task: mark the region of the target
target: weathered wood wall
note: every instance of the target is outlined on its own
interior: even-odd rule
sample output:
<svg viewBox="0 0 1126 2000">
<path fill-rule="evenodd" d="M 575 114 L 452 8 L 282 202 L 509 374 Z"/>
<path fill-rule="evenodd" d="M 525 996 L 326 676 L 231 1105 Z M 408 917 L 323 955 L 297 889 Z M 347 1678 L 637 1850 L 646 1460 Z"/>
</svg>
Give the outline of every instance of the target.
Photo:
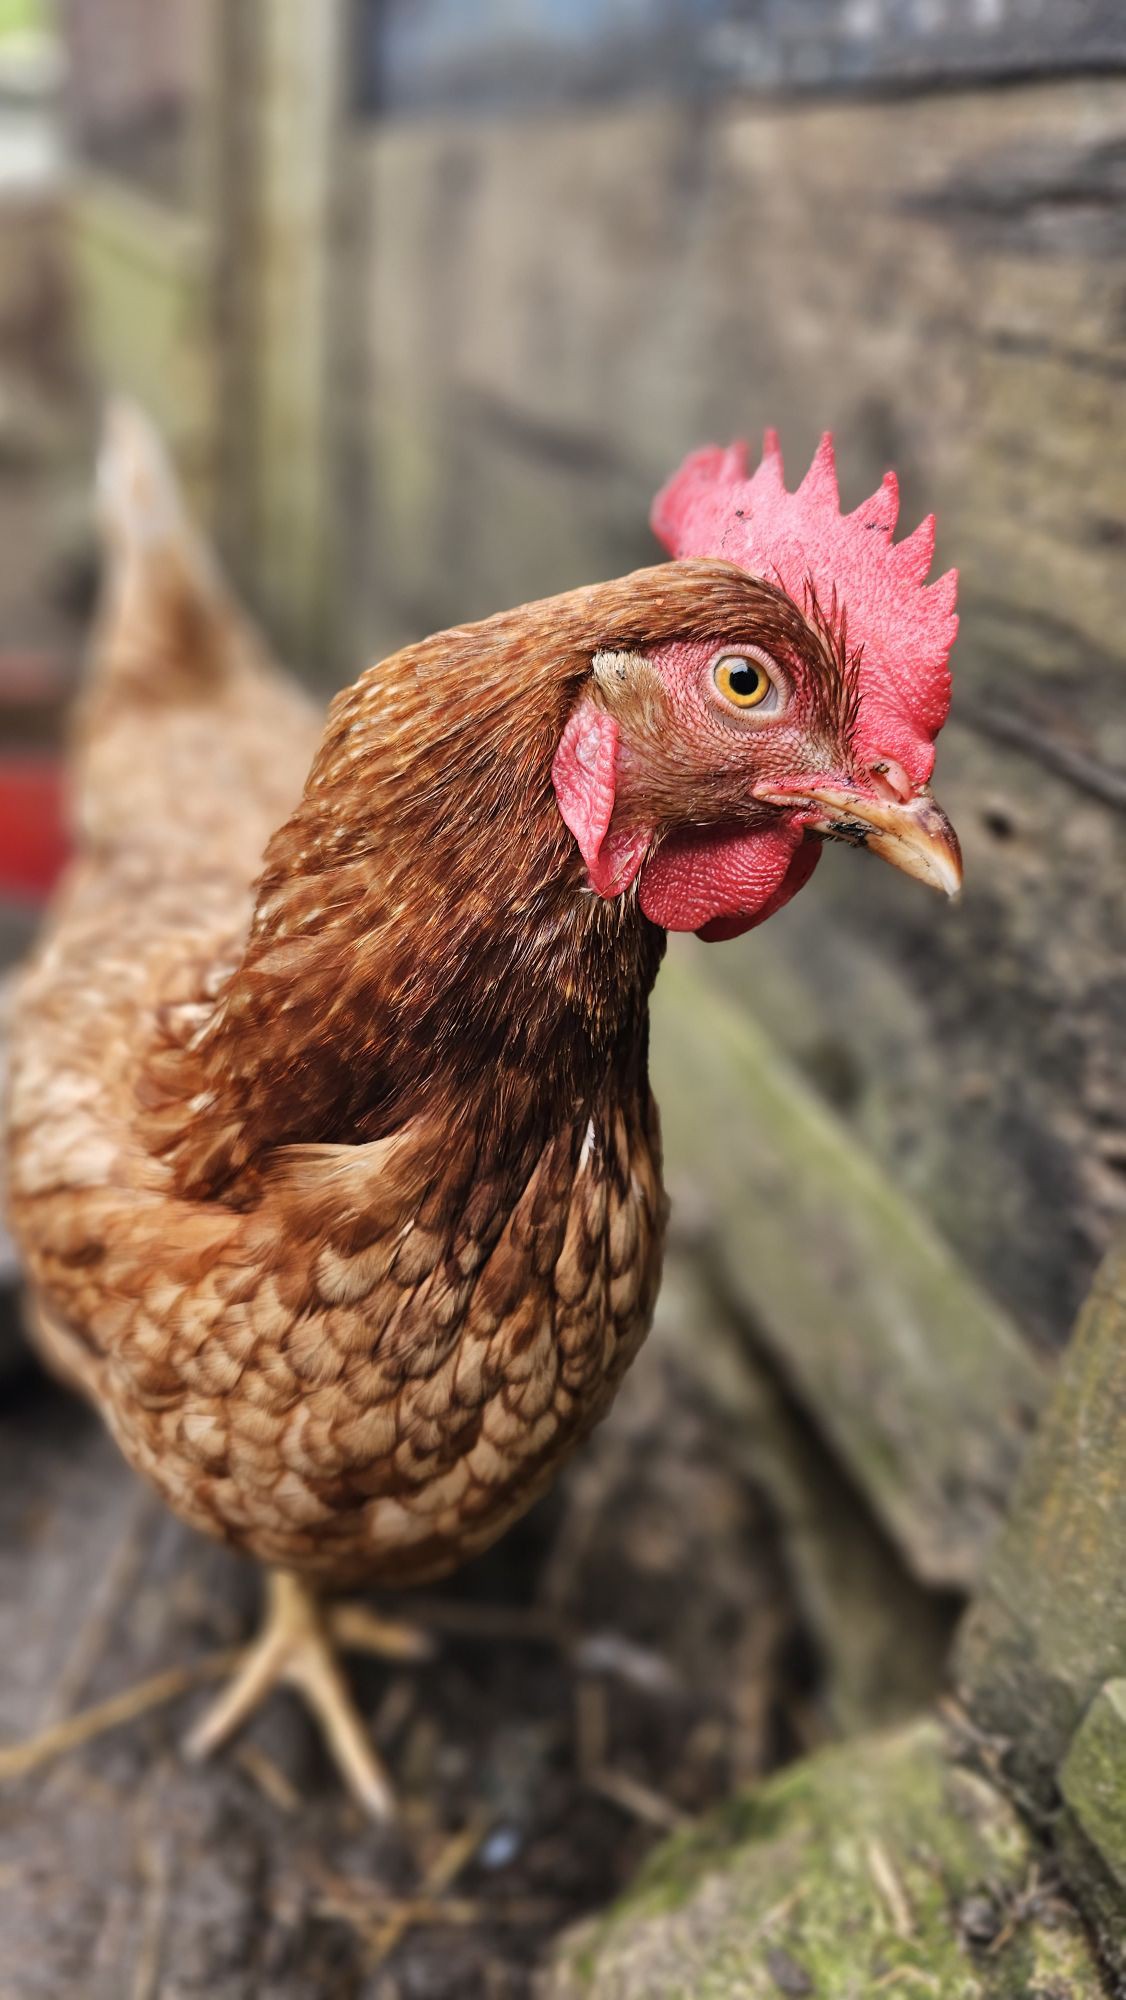
<svg viewBox="0 0 1126 2000">
<path fill-rule="evenodd" d="M 471 10 L 460 0 L 354 0 L 356 70 L 361 101 L 372 106 L 510 108 L 513 103 L 548 103 L 657 89 L 666 95 L 719 89 L 823 91 L 881 87 L 933 89 L 948 84 L 1091 73 L 1126 64 L 1126 22 L 1116 0 L 997 0 L 870 0 L 846 7 L 833 0 L 629 0 L 526 0 L 515 10 L 509 0 L 478 0 Z"/>
<path fill-rule="evenodd" d="M 191 120 L 202 58 L 201 33 L 207 8 L 197 0 L 165 0 L 155 9 L 145 0 L 59 0 L 55 10 L 66 46 L 65 87 L 68 135 L 85 160 L 95 160 L 165 196 L 180 199 L 186 194 L 190 163 L 184 139 Z"/>
<path fill-rule="evenodd" d="M 845 499 L 856 503 L 892 463 L 902 476 L 905 525 L 936 507 L 942 560 L 964 576 L 954 714 L 939 757 L 939 790 L 965 840 L 968 888 L 961 908 L 947 911 L 887 870 L 835 852 L 791 911 L 739 944 L 700 954 L 706 974 L 762 1024 L 872 1157 L 1032 1336 L 1058 1343 L 1126 1199 L 1126 1078 L 1119 1057 L 1126 965 L 1126 637 L 1126 290 L 1126 82 L 1104 78 L 876 100 L 771 104 L 730 95 L 641 101 L 495 117 L 382 119 L 355 138 L 349 204 L 366 221 L 367 255 L 355 255 L 334 391 L 349 473 L 338 525 L 351 581 L 351 660 L 411 635 L 652 559 L 644 518 L 649 493 L 691 444 L 777 424 L 795 478 L 825 425 L 836 430 Z"/>
</svg>

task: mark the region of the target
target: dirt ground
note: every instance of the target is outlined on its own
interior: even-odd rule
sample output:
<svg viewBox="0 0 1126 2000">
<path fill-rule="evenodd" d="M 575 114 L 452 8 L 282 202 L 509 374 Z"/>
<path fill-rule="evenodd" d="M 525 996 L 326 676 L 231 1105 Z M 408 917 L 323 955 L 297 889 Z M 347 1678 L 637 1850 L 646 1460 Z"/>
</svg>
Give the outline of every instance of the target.
<svg viewBox="0 0 1126 2000">
<path fill-rule="evenodd" d="M 30 1367 L 4 1386 L 0 1434 L 0 1742 L 10 1746 L 170 1672 L 184 1676 L 180 1693 L 0 1786 L 0 1995 L 5 2000 L 184 2000 L 295 2000 L 331 1993 L 334 2000 L 513 2000 L 532 1991 L 535 1964 L 558 1929 L 613 1896 L 660 1835 L 724 1795 L 736 1779 L 770 1769 L 804 1736 L 808 1660 L 770 1522 L 758 1497 L 723 1461 L 708 1423 L 658 1337 L 637 1367 L 608 1423 L 556 1492 L 500 1548 L 459 1577 L 438 1602 L 411 1605 L 440 1639 L 435 1663 L 405 1671 L 355 1664 L 355 1686 L 401 1797 L 400 1827 L 372 1829 L 345 1798 L 295 1697 L 275 1696 L 232 1752 L 199 1770 L 182 1761 L 179 1741 L 206 1698 L 208 1662 L 251 1632 L 258 1595 L 252 1568 L 181 1529 L 124 1467 L 96 1419 Z"/>
</svg>

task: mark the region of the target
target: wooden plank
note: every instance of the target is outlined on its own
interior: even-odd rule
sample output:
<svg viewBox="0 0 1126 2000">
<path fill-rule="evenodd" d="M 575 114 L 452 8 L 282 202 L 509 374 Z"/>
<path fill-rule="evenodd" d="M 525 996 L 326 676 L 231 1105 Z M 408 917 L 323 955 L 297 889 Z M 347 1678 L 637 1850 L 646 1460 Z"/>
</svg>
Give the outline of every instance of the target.
<svg viewBox="0 0 1126 2000">
<path fill-rule="evenodd" d="M 733 0 L 666 0 L 641 8 L 633 0 L 579 0 L 563 11 L 550 0 L 523 0 L 517 25 L 507 0 L 485 0 L 472 10 L 449 0 L 363 0 L 357 22 L 362 101 L 367 107 L 507 109 L 582 99 L 626 98 L 659 89 L 680 93 L 737 86 L 760 93 L 919 86 L 1126 67 L 1126 25 L 1114 0 L 1075 0 L 1064 10 L 1050 0 L 990 0 L 989 5 L 933 7 L 911 0 L 866 0 L 862 6 L 841 7 L 836 0 L 804 0 L 800 8 L 774 0 L 750 8 Z"/>
<path fill-rule="evenodd" d="M 67 201 L 66 223 L 82 342 L 101 388 L 107 393 L 128 393 L 138 398 L 170 441 L 198 512 L 209 521 L 213 504 L 214 346 L 211 337 L 207 232 L 201 220 L 152 200 L 111 177 L 83 171 L 75 180 Z"/>
<path fill-rule="evenodd" d="M 1055 1777 L 1075 1727 L 1102 1684 L 1120 1671 L 1126 1652 L 1126 1590 L 1123 1586 L 1122 1552 L 1126 1547 L 1126 1241 L 1106 1259 L 1063 1361 L 1058 1386 L 1029 1453 L 1015 1492 L 1011 1519 L 990 1563 L 984 1586 L 961 1636 L 958 1661 L 958 1685 L 977 1723 L 1008 1741 L 1012 1774 L 1044 1803 L 1050 1803 Z"/>
<path fill-rule="evenodd" d="M 1059 1775 L 1060 1790 L 1066 1809 L 1056 1827 L 1056 1846 L 1069 1880 L 1078 1885 L 1094 1935 L 1102 1941 L 1104 1958 L 1126 1974 L 1126 1679 L 1119 1678 L 1107 1682 L 1095 1697 L 1073 1737 Z"/>
<path fill-rule="evenodd" d="M 811 0 L 798 9 L 782 0 L 768 0 L 768 5 L 750 10 L 732 5 L 705 40 L 704 60 L 711 72 L 758 90 L 816 90 L 882 86 L 934 88 L 935 84 L 1107 70 L 1126 66 L 1126 24 L 1114 0 L 1079 0 L 1064 11 L 1052 0 L 987 0 L 987 4 L 930 6 L 915 0 L 865 0 L 862 6 L 842 7 L 831 0 Z"/>
<path fill-rule="evenodd" d="M 255 565 L 257 429 L 256 388 L 260 359 L 254 296 L 257 149 L 251 108 L 256 101 L 258 18 L 254 5 L 227 6 L 224 0 L 196 0 L 201 73 L 203 77 L 193 135 L 193 202 L 204 222 L 209 240 L 209 319 L 215 355 L 215 479 L 214 540 L 231 572 L 249 593 Z"/>
<path fill-rule="evenodd" d="M 1126 674 L 1126 408 L 1121 276 L 1126 220 L 1119 166 L 1126 137 L 1126 84 L 1106 80 L 853 106 L 631 105 L 494 123 L 425 118 L 386 127 L 357 150 L 353 201 L 370 216 L 370 258 L 356 261 L 344 313 L 364 342 L 345 425 L 365 454 L 371 503 L 349 511 L 357 654 L 653 559 L 643 518 L 650 493 L 689 446 L 778 423 L 794 480 L 826 424 L 836 429 L 845 502 L 856 505 L 891 463 L 901 473 L 904 526 L 937 507 L 941 562 L 961 565 L 964 600 L 953 719 L 940 747 L 937 784 L 966 844 L 967 895 L 948 912 L 874 862 L 834 852 L 789 911 L 746 939 L 713 952 L 707 965 L 1021 1325 L 1058 1345 L 1126 1204 L 1126 1072 L 1113 1060 L 1126 999 L 1123 679 Z"/>
<path fill-rule="evenodd" d="M 783 1541 L 784 1558 L 817 1659 L 817 1711 L 834 1735 L 849 1736 L 915 1716 L 942 1692 L 958 1600 L 929 1589 L 909 1573 L 902 1555 L 875 1519 L 865 1497 L 827 1451 L 818 1425 L 802 1410 L 762 1340 L 751 1339 L 746 1318 L 722 1294 L 716 1271 L 699 1259 L 689 1230 L 679 1239 L 676 1218 L 650 1344 L 675 1356 L 679 1379 L 690 1374 L 707 1399 L 709 1423 L 756 1490 L 764 1494 Z M 677 1204 L 679 1213 L 691 1203 L 686 1193 Z M 673 1183 L 684 1182 L 673 1161 Z"/>
<path fill-rule="evenodd" d="M 1059 1384 L 1018 1479 L 1011 1518 L 988 1565 L 984 1586 L 961 1633 L 955 1664 L 959 1691 L 976 1726 L 993 1741 L 1008 1780 L 1046 1816 L 1056 1810 L 1060 1780 L 1068 1811 L 1063 1845 L 1071 1883 L 1083 1899 L 1110 1964 L 1126 1978 L 1126 1748 L 1121 1671 L 1126 1654 L 1126 1598 L 1122 1561 L 1126 1533 L 1126 1238 L 1106 1258 L 1062 1363 Z"/>
<path fill-rule="evenodd" d="M 253 345 L 255 414 L 252 480 L 254 594 L 291 656 L 310 665 L 328 649 L 335 602 L 330 464 L 330 400 L 333 394 L 330 302 L 333 272 L 334 151 L 343 83 L 343 3 L 333 0 L 310 7 L 305 0 L 257 0 L 258 40 L 254 96 L 230 112 L 249 120 L 255 199 L 240 253 L 252 260 L 247 311 L 235 337 Z"/>
<path fill-rule="evenodd" d="M 166 0 L 156 9 L 145 0 L 61 0 L 40 9 L 56 28 L 63 51 L 63 108 L 69 153 L 177 209 L 190 198 L 190 139 L 199 81 L 197 30 L 206 0 Z"/>
<path fill-rule="evenodd" d="M 676 953 L 661 976 L 654 1012 L 653 1067 L 671 1184 L 681 1190 L 727 1293 L 743 1309 L 918 1577 L 933 1585 L 970 1586 L 999 1523 L 1020 1455 L 1044 1391 L 1044 1377 L 1015 1330 L 980 1292 L 910 1204 L 805 1087 L 762 1033 L 695 975 L 689 953 Z"/>
</svg>

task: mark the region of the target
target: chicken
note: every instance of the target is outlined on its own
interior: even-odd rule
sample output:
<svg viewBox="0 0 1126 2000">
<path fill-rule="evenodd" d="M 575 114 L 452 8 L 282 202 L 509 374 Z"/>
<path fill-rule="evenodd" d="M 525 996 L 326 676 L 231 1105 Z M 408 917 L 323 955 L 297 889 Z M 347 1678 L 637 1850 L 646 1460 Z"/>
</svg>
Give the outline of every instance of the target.
<svg viewBox="0 0 1126 2000">
<path fill-rule="evenodd" d="M 249 1553 L 272 1572 L 265 1627 L 193 1743 L 210 1751 L 284 1678 L 305 1694 L 354 1793 L 375 1813 L 389 1809 L 390 1789 L 349 1698 L 337 1646 L 411 1654 L 415 1636 L 333 1596 L 343 1585 L 410 1585 L 441 1577 L 495 1540 L 537 1498 L 604 1411 L 646 1332 L 658 1284 L 664 1215 L 658 1124 L 647 1081 L 647 1002 L 670 928 L 726 938 L 773 914 L 808 880 L 826 836 L 866 847 L 951 893 L 961 877 L 956 836 L 926 789 L 950 688 L 945 660 L 955 633 L 953 573 L 927 588 L 934 523 L 894 545 L 895 480 L 850 516 L 840 514 L 829 438 L 796 493 L 786 492 L 776 439 L 749 480 L 741 448 L 696 454 L 657 499 L 653 520 L 674 561 L 429 638 L 372 667 L 333 701 L 322 735 L 305 698 L 273 669 L 187 521 L 160 445 L 137 412 L 115 413 L 100 473 L 109 577 L 74 759 L 77 851 L 15 1005 L 10 1096 L 10 1204 L 46 1360 L 98 1406 L 127 1459 L 191 1526 Z"/>
</svg>

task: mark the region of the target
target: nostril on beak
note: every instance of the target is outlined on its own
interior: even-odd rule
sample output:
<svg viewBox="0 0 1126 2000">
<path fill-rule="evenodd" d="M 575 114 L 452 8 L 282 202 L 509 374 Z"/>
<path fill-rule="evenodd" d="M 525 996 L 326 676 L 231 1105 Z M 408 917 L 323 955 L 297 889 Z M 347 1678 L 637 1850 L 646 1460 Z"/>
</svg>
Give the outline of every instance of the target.
<svg viewBox="0 0 1126 2000">
<path fill-rule="evenodd" d="M 879 758 L 870 769 L 876 789 L 883 796 L 906 804 L 915 794 L 915 789 L 903 768 L 896 760 L 889 758 Z"/>
</svg>

